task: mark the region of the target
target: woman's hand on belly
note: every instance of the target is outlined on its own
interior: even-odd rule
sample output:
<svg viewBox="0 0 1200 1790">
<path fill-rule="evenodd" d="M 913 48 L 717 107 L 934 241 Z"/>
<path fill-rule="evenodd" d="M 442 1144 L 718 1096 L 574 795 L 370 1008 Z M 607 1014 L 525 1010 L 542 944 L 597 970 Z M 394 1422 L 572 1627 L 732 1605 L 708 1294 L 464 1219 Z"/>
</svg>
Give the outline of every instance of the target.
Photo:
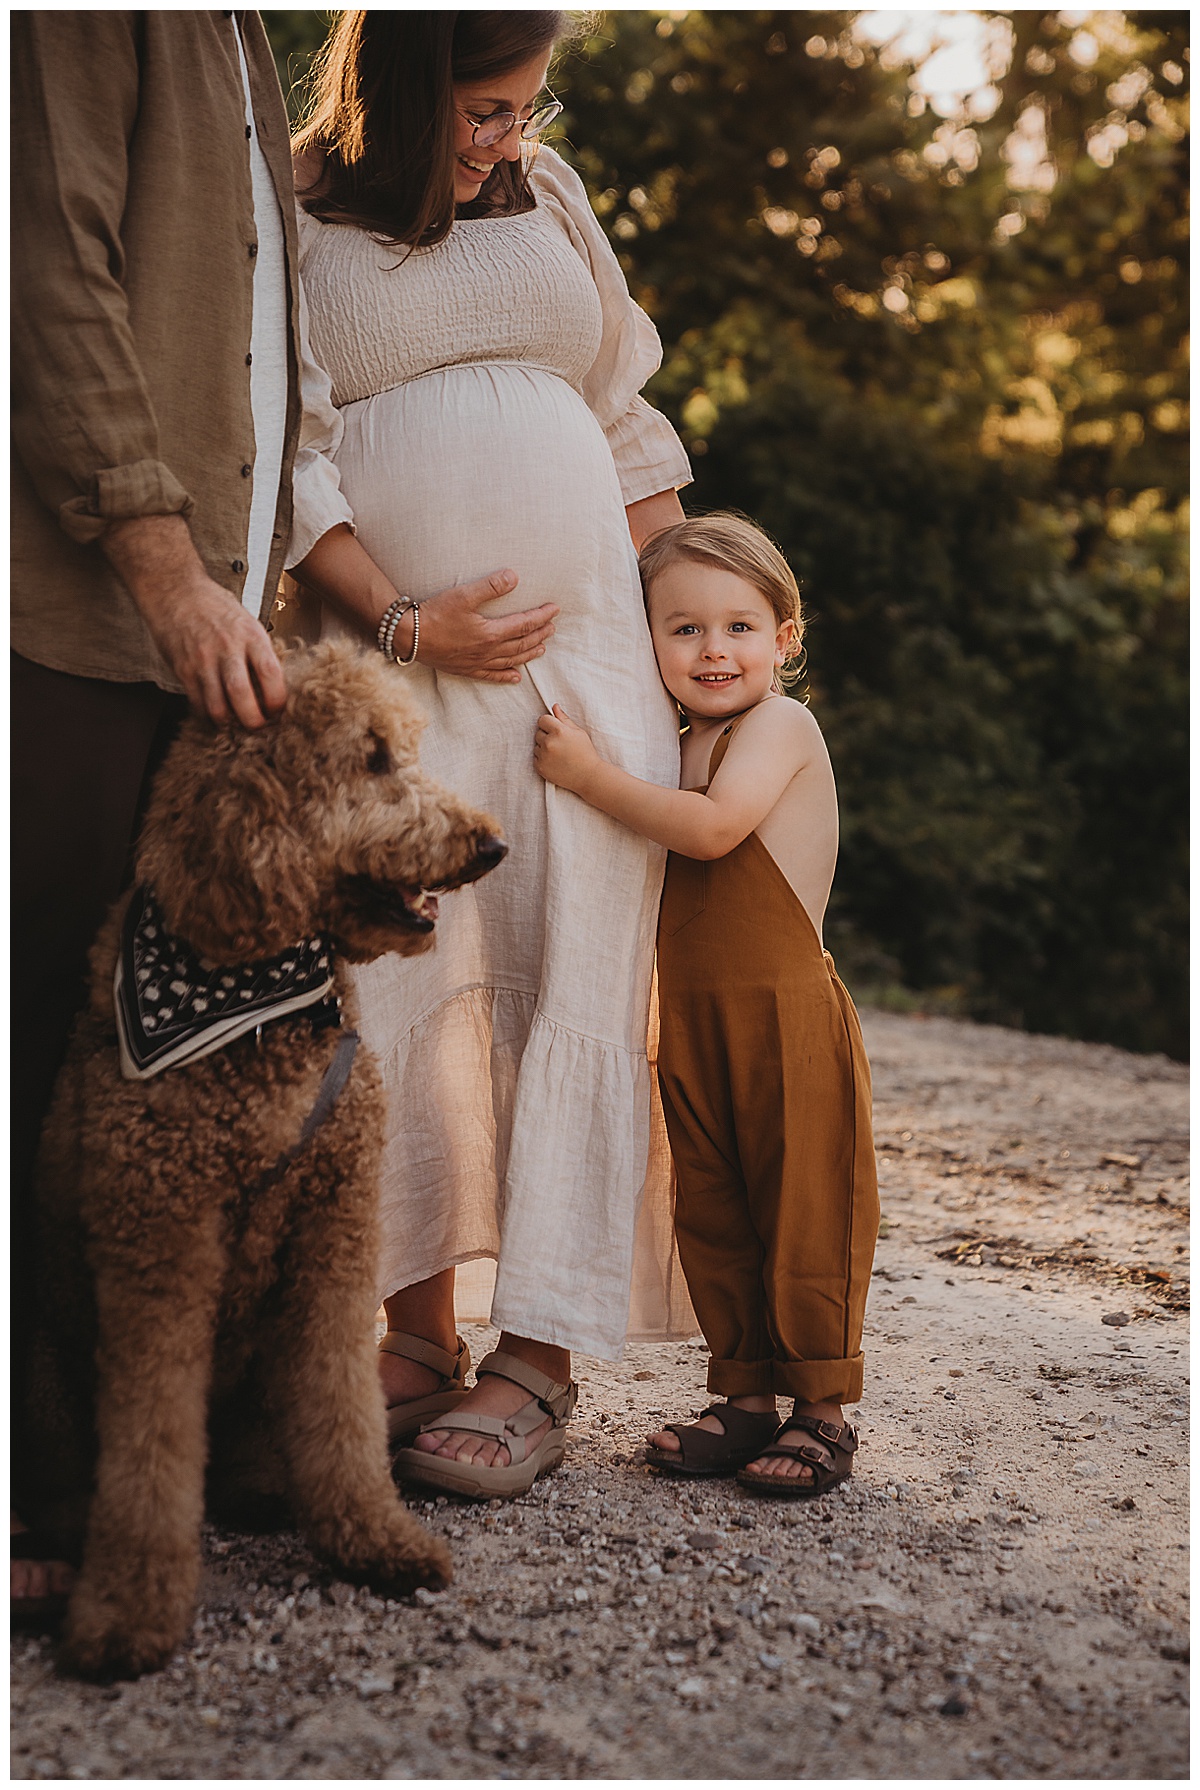
<svg viewBox="0 0 1200 1790">
<path fill-rule="evenodd" d="M 431 668 L 487 682 L 512 684 L 520 682 L 522 665 L 543 655 L 560 607 L 552 603 L 491 619 L 481 613 L 486 605 L 509 595 L 519 584 L 518 574 L 503 568 L 469 583 L 448 588 L 421 601 L 417 661 Z M 295 577 L 373 637 L 383 615 L 397 597 L 397 591 L 349 527 L 341 523 L 321 536 L 305 559 L 291 569 Z M 393 650 L 403 659 L 412 652 L 413 619 L 405 614 L 396 633 Z"/>
<path fill-rule="evenodd" d="M 552 636 L 559 605 L 547 603 L 529 611 L 511 613 L 492 620 L 480 612 L 486 604 L 509 594 L 519 582 L 516 572 L 500 570 L 467 584 L 455 586 L 420 604 L 418 661 L 433 668 L 482 681 L 513 684 L 521 681 L 521 666 L 544 655 L 546 641 Z M 410 647 L 412 630 L 406 630 Z M 396 649 L 407 656 L 402 646 Z"/>
</svg>

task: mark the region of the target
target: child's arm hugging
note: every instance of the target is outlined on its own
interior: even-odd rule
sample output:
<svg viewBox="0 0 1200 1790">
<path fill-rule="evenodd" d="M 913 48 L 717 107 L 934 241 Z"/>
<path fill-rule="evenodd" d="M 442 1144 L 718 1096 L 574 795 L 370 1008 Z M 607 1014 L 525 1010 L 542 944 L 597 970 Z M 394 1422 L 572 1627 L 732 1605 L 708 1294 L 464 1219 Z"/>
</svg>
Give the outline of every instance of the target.
<svg viewBox="0 0 1200 1790">
<path fill-rule="evenodd" d="M 534 750 L 534 766 L 547 781 L 568 790 L 640 834 L 681 855 L 702 860 L 721 858 L 742 842 L 770 813 L 793 778 L 808 765 L 817 731 L 813 717 L 799 704 L 779 697 L 762 703 L 744 718 L 707 793 L 668 789 L 640 780 L 600 757 L 586 730 L 574 723 L 559 706 L 538 720 Z"/>
</svg>

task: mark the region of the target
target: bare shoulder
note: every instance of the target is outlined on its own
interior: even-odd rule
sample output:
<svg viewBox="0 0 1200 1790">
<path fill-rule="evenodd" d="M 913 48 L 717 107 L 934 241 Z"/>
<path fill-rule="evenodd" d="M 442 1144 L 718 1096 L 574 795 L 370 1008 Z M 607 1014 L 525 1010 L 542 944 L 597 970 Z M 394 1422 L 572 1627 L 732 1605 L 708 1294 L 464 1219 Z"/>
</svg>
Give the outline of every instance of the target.
<svg viewBox="0 0 1200 1790">
<path fill-rule="evenodd" d="M 818 724 L 806 705 L 785 696 L 775 696 L 763 701 L 747 714 L 738 728 L 731 750 L 740 742 L 757 754 L 765 750 L 784 755 L 792 760 L 799 770 L 815 756 L 826 757 L 824 741 Z"/>
</svg>

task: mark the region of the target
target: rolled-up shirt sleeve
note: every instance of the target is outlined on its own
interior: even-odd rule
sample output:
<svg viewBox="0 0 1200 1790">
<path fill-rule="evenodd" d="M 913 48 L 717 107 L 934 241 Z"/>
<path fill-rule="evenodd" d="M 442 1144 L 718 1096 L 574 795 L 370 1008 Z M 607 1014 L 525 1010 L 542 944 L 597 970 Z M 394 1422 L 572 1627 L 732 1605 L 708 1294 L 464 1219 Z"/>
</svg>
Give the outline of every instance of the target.
<svg viewBox="0 0 1200 1790">
<path fill-rule="evenodd" d="M 333 458 L 341 442 L 343 430 L 342 416 L 332 402 L 329 376 L 313 357 L 309 342 L 307 307 L 302 283 L 300 290 L 300 386 L 302 417 L 292 479 L 293 499 L 292 531 L 284 564 L 289 571 L 303 561 L 319 539 L 332 528 L 343 523 L 354 529 L 353 512 L 341 489 L 339 474 Z"/>
<path fill-rule="evenodd" d="M 193 499 L 160 456 L 158 424 L 135 349 L 124 286 L 121 224 L 125 204 L 129 142 L 138 116 L 139 76 L 133 17 L 130 13 L 26 11 L 12 14 L 12 129 L 20 167 L 12 192 L 12 349 L 14 446 L 39 495 L 75 542 L 93 542 L 113 520 L 160 514 L 190 514 Z M 178 228 L 195 228 L 197 220 L 180 219 Z"/>
<path fill-rule="evenodd" d="M 626 506 L 664 491 L 677 489 L 691 481 L 692 473 L 686 453 L 670 421 L 640 396 L 640 390 L 662 363 L 661 345 L 653 322 L 631 297 L 618 260 L 590 205 L 581 179 L 553 150 L 543 148 L 534 164 L 532 178 L 538 200 L 556 217 L 593 276 L 600 299 L 603 322 L 600 350 L 582 385 L 582 395 L 605 431 Z"/>
</svg>

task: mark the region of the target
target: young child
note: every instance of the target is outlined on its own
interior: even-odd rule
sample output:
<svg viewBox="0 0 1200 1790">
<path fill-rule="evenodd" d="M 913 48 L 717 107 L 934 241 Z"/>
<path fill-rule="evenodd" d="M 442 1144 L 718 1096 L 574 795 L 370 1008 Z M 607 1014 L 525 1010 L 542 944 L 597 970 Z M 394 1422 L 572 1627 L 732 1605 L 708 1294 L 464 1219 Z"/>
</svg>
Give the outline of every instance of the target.
<svg viewBox="0 0 1200 1790">
<path fill-rule="evenodd" d="M 800 649 L 804 623 L 796 581 L 783 557 L 758 527 L 735 515 L 713 514 L 676 524 L 654 537 L 640 556 L 651 633 L 662 679 L 686 718 L 679 792 L 641 782 L 599 757 L 587 734 L 558 708 L 538 722 L 534 760 L 541 775 L 670 850 L 657 938 L 661 1023 L 659 1077 L 677 1178 L 676 1234 L 693 1305 L 711 1352 L 707 1388 L 722 1397 L 694 1424 L 676 1423 L 648 1438 L 647 1460 L 665 1472 L 694 1476 L 736 1475 L 756 1491 L 791 1497 L 817 1496 L 849 1476 L 858 1438 L 841 1409 L 863 1393 L 861 1331 L 878 1221 L 868 1066 L 855 1010 L 820 939 L 838 846 L 836 790 L 824 741 L 809 709 L 781 694 L 780 673 Z M 776 1395 L 795 1400 L 791 1418 L 778 1425 Z"/>
</svg>

